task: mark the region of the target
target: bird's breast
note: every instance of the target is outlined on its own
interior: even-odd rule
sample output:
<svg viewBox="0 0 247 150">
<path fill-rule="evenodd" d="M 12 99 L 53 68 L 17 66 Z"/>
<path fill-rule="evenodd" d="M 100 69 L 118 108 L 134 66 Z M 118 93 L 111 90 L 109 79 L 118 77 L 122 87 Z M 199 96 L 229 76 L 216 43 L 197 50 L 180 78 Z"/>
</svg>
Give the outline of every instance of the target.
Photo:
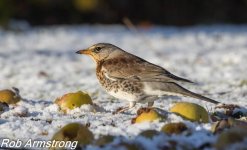
<svg viewBox="0 0 247 150">
<path fill-rule="evenodd" d="M 110 77 L 106 75 L 103 71 L 99 71 L 98 73 L 97 71 L 97 77 L 102 87 L 111 95 L 119 99 L 121 99 L 129 101 L 137 101 L 135 100 L 139 99 L 140 95 L 142 95 L 142 87 L 143 87 L 141 83 L 129 81 L 130 80 L 118 79 L 110 78 Z"/>
</svg>

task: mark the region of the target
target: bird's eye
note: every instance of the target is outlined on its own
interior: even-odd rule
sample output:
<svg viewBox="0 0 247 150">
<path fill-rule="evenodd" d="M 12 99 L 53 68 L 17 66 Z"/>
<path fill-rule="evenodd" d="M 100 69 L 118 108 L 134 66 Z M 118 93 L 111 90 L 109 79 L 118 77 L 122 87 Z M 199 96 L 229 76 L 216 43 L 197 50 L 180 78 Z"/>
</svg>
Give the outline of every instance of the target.
<svg viewBox="0 0 247 150">
<path fill-rule="evenodd" d="M 101 49 L 101 47 L 95 47 L 94 52 L 99 52 Z"/>
</svg>

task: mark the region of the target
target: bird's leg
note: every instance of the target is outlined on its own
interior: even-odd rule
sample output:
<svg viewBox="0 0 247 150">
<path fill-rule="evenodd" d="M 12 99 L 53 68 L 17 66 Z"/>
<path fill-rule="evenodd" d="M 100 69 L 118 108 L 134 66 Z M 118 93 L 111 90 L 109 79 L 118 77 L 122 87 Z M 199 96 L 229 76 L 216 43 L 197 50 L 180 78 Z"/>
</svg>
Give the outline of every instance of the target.
<svg viewBox="0 0 247 150">
<path fill-rule="evenodd" d="M 136 102 L 129 102 L 129 106 L 127 107 L 118 108 L 113 114 L 120 113 L 128 110 L 132 108 L 136 105 Z"/>
<path fill-rule="evenodd" d="M 151 108 L 153 106 L 154 102 L 152 101 L 153 102 L 148 102 L 148 108 Z"/>
</svg>

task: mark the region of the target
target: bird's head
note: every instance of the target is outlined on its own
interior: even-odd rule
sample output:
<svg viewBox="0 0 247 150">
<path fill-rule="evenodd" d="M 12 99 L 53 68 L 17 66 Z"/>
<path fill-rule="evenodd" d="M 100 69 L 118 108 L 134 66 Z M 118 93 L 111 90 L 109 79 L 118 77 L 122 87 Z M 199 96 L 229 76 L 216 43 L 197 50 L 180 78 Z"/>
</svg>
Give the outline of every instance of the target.
<svg viewBox="0 0 247 150">
<path fill-rule="evenodd" d="M 80 50 L 75 53 L 80 54 L 84 54 L 88 55 L 93 58 L 94 61 L 97 62 L 104 60 L 110 56 L 113 52 L 121 51 L 121 49 L 116 46 L 113 45 L 108 43 L 98 43 L 93 45 L 88 48 L 81 50 Z"/>
</svg>

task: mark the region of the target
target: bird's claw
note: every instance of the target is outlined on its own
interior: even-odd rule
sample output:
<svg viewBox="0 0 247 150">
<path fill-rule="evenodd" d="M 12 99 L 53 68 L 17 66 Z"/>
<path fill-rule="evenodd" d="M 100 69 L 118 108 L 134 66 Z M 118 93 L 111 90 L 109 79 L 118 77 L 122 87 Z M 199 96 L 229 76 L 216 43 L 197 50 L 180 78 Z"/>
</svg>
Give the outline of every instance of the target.
<svg viewBox="0 0 247 150">
<path fill-rule="evenodd" d="M 123 112 L 127 110 L 129 110 L 125 107 L 120 107 L 116 109 L 112 114 L 115 114 Z"/>
</svg>

